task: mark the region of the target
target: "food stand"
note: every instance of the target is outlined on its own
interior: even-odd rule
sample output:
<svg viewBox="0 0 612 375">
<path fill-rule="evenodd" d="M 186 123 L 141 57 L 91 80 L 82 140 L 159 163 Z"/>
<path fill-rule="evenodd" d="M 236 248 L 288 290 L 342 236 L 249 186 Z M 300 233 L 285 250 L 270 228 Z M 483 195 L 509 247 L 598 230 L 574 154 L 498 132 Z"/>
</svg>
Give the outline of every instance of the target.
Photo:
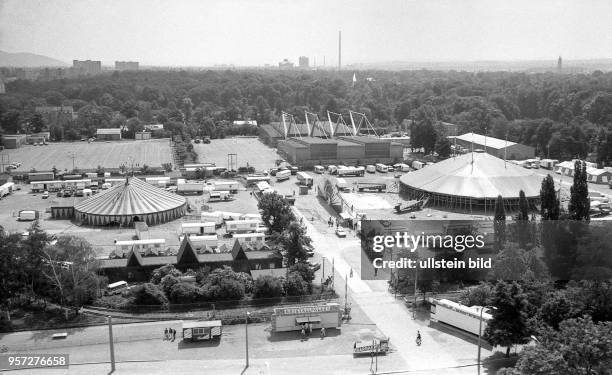
<svg viewBox="0 0 612 375">
<path fill-rule="evenodd" d="M 310 324 L 312 329 L 329 328 L 340 328 L 342 321 L 342 309 L 338 303 L 326 303 L 328 304 L 285 307 L 275 308 L 272 317 L 272 332 L 295 331 L 300 331 L 305 324 Z"/>
<path fill-rule="evenodd" d="M 367 355 L 378 354 L 386 354 L 389 350 L 389 338 L 377 338 L 372 340 L 356 341 L 354 345 L 353 351 L 354 355 L 362 355 L 369 354 Z"/>
<path fill-rule="evenodd" d="M 193 341 L 212 340 L 216 338 L 220 338 L 222 331 L 222 322 L 219 320 L 212 320 L 210 321 L 191 321 L 183 322 L 182 325 L 183 339 L 186 341 Z"/>
</svg>

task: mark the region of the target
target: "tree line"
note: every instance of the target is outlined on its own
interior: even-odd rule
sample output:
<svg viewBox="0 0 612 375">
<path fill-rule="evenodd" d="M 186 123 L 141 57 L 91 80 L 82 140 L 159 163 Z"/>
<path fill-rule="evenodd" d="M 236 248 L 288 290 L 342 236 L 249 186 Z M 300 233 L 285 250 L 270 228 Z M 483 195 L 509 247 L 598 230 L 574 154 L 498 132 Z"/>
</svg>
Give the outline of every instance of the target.
<svg viewBox="0 0 612 375">
<path fill-rule="evenodd" d="M 221 137 L 234 133 L 255 133 L 256 129 L 248 126 L 231 127 L 233 120 L 255 120 L 262 125 L 278 119 L 282 110 L 291 113 L 304 122 L 304 110 L 314 112 L 325 120 L 327 110 L 345 115 L 344 121 L 349 122 L 348 109 L 364 113 L 380 131 L 389 133 L 411 129 L 419 140 L 414 146 L 430 150 L 445 149 L 446 145 L 436 145 L 436 138 L 445 139 L 444 135 L 430 128 L 441 122 L 457 123 L 462 133 L 471 131 L 534 146 L 538 155 L 559 159 L 584 158 L 591 154 L 599 163 L 608 164 L 612 154 L 612 73 L 571 74 L 500 72 L 382 71 L 357 71 L 358 82 L 352 86 L 352 72 L 332 72 L 326 71 L 299 72 L 227 71 L 174 72 L 145 71 L 135 72 L 118 72 L 86 78 L 43 81 L 18 80 L 6 84 L 7 94 L 0 96 L 0 126 L 5 134 L 49 128 L 55 138 L 71 139 L 94 134 L 96 128 L 127 126 L 128 135 L 141 129 L 143 123 L 164 123 L 164 136 L 176 135 Z M 63 116 L 41 118 L 35 114 L 35 106 L 71 105 L 78 114 L 76 120 Z"/>
</svg>

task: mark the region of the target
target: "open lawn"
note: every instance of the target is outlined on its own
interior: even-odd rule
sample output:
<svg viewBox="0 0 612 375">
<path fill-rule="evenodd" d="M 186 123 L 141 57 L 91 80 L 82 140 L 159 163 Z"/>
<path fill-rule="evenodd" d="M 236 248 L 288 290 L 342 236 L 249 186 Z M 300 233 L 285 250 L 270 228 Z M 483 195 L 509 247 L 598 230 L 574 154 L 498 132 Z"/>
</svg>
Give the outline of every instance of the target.
<svg viewBox="0 0 612 375">
<path fill-rule="evenodd" d="M 69 142 L 51 143 L 45 146 L 35 146 L 27 145 L 20 148 L 2 151 L 2 153 L 9 156 L 11 163 L 18 162 L 22 164 L 16 172 L 28 172 L 33 168 L 39 171 L 51 171 L 54 165 L 59 170 L 72 169 L 73 163 L 71 152 L 75 155 L 74 163 L 75 167 L 81 170 L 96 169 L 98 165 L 108 168 L 117 168 L 124 163 L 128 164 L 131 157 L 135 163 L 141 166 L 145 164 L 152 167 L 160 167 L 164 163 L 172 163 L 172 157 L 169 139 L 131 141 L 130 140 L 109 142 L 99 141 L 90 143 L 86 142 Z"/>
<path fill-rule="evenodd" d="M 257 138 L 246 138 L 239 137 L 235 138 L 215 139 L 209 144 L 194 144 L 194 149 L 198 155 L 198 161 L 201 163 L 214 163 L 219 167 L 228 167 L 228 154 L 231 153 L 237 154 L 237 166 L 233 168 L 249 165 L 254 167 L 258 171 L 271 168 L 275 166 L 275 160 L 280 158 L 274 149 L 269 147 L 264 144 Z"/>
</svg>

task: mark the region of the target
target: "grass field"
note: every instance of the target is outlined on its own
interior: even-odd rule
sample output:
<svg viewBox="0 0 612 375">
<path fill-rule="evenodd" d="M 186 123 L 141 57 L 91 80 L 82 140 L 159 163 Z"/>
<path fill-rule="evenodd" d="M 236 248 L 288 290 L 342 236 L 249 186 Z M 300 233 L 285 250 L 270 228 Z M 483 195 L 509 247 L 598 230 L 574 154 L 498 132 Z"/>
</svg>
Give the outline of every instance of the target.
<svg viewBox="0 0 612 375">
<path fill-rule="evenodd" d="M 133 162 L 141 165 L 146 164 L 152 167 L 159 167 L 164 163 L 172 163 L 172 157 L 169 139 L 156 140 L 103 142 L 93 142 L 51 143 L 46 146 L 34 146 L 28 145 L 17 149 L 3 150 L 2 154 L 8 154 L 11 163 L 16 162 L 23 163 L 17 172 L 28 172 L 33 168 L 39 171 L 48 171 L 55 167 L 60 170 L 72 170 L 73 162 L 71 153 L 75 154 L 74 164 L 76 168 L 83 170 L 96 168 L 100 165 L 106 168 L 117 168 L 124 163 L 129 163 L 129 159 L 133 157 Z"/>
<path fill-rule="evenodd" d="M 269 147 L 264 144 L 257 138 L 228 138 L 224 139 L 212 139 L 210 144 L 194 144 L 194 149 L 198 155 L 198 161 L 202 163 L 214 162 L 218 167 L 228 167 L 228 154 L 233 153 L 237 154 L 237 167 L 246 166 L 247 162 L 257 170 L 259 171 L 270 168 L 275 166 L 275 162 L 279 157 L 274 149 Z"/>
</svg>

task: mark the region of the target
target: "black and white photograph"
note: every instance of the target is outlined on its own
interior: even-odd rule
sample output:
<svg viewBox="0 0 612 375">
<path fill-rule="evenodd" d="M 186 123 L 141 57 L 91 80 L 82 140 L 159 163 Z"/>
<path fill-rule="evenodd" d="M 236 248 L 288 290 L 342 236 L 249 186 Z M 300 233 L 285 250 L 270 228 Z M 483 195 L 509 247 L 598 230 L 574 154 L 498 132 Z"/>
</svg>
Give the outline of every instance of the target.
<svg viewBox="0 0 612 375">
<path fill-rule="evenodd" d="M 210 374 L 219 375 L 612 375 L 612 21 L 612 1 L 595 0 L 0 0 L 0 370 L 3 374 L 100 375 Z"/>
</svg>

